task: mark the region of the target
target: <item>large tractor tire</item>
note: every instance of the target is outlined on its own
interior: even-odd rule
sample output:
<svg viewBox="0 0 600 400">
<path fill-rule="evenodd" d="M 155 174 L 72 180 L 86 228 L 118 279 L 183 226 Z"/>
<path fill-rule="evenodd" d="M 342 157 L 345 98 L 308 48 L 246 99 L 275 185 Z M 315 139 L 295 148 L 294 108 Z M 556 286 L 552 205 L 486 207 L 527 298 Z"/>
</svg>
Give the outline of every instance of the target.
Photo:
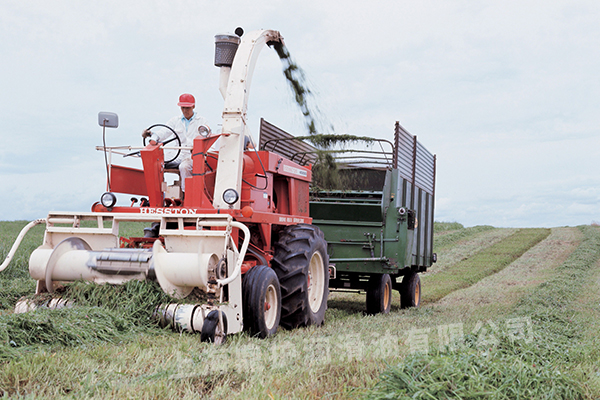
<svg viewBox="0 0 600 400">
<path fill-rule="evenodd" d="M 249 270 L 244 276 L 242 289 L 243 305 L 243 318 L 244 328 L 252 335 L 262 338 L 268 337 L 275 334 L 279 325 L 281 310 L 281 293 L 278 278 L 275 272 L 270 268 L 264 265 L 257 265 Z"/>
<path fill-rule="evenodd" d="M 392 300 L 392 281 L 389 274 L 375 274 L 370 276 L 368 286 L 366 300 L 367 314 L 374 314 L 381 313 L 386 314 L 390 312 Z"/>
<path fill-rule="evenodd" d="M 405 275 L 400 288 L 401 302 L 401 307 L 404 308 L 419 307 L 421 300 L 421 284 L 419 275 L 416 272 L 412 271 Z"/>
<path fill-rule="evenodd" d="M 286 226 L 279 234 L 279 239 L 274 247 L 274 258 L 272 262 L 272 266 L 278 277 L 281 288 L 282 299 L 281 326 L 287 329 L 312 325 L 321 325 L 324 321 L 329 291 L 329 258 L 327 252 L 327 243 L 321 230 L 317 226 L 306 224 Z"/>
</svg>

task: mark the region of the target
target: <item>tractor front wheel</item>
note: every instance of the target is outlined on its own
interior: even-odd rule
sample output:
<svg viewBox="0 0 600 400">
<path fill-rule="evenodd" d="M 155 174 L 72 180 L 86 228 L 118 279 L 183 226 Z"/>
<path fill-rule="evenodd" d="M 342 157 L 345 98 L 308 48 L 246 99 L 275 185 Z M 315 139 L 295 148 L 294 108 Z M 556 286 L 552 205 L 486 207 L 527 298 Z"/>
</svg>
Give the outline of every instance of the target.
<svg viewBox="0 0 600 400">
<path fill-rule="evenodd" d="M 392 299 L 392 282 L 389 274 L 376 274 L 369 277 L 366 301 L 367 313 L 372 315 L 373 314 L 382 313 L 386 314 L 390 312 Z"/>
<path fill-rule="evenodd" d="M 270 268 L 264 265 L 259 265 L 252 268 L 244 275 L 242 292 L 243 300 L 243 317 L 244 327 L 248 330 L 251 335 L 255 335 L 263 338 L 271 336 L 275 334 L 279 325 L 281 313 L 281 294 L 279 282 L 276 273 Z"/>
<path fill-rule="evenodd" d="M 318 227 L 308 224 L 299 224 L 285 227 L 279 234 L 279 239 L 275 245 L 272 266 L 278 277 L 281 288 L 282 300 L 281 325 L 289 330 L 297 327 L 323 324 L 329 291 L 329 258 L 327 252 L 327 243 L 322 232 Z"/>
</svg>

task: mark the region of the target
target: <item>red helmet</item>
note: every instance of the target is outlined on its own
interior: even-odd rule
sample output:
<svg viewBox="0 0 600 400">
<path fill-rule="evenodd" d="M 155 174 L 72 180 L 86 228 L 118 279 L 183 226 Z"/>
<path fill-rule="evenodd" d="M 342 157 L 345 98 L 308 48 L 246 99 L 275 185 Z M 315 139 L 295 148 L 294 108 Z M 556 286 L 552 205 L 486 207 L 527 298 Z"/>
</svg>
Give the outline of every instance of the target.
<svg viewBox="0 0 600 400">
<path fill-rule="evenodd" d="M 195 99 L 193 95 L 189 94 L 182 94 L 179 98 L 178 106 L 183 107 L 194 107 L 195 105 Z"/>
</svg>

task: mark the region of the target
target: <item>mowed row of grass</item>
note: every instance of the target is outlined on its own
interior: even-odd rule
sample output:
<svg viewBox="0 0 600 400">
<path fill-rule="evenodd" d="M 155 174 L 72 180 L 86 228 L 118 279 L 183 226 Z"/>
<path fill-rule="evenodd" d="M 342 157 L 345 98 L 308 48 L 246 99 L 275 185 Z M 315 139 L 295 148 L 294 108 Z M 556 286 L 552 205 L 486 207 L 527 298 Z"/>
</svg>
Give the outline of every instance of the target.
<svg viewBox="0 0 600 400">
<path fill-rule="evenodd" d="M 600 228 L 587 226 L 579 227 L 584 237 L 580 244 L 560 266 L 551 270 L 551 276 L 520 299 L 512 310 L 506 315 L 507 321 L 519 321 L 524 324 L 520 337 L 496 328 L 501 325 L 498 319 L 487 324 L 487 336 L 481 341 L 481 332 L 464 335 L 450 348 L 434 348 L 429 352 L 413 353 L 384 373 L 381 380 L 367 397 L 377 399 L 453 399 L 458 398 L 481 399 L 597 399 L 600 395 L 600 340 L 598 336 L 600 319 Z"/>
<path fill-rule="evenodd" d="M 61 312 L 40 310 L 35 317 L 13 316 L 8 310 L 0 319 L 0 330 L 17 319 L 24 320 L 23 329 L 31 333 L 53 324 L 55 337 L 40 335 L 44 343 L 35 339 L 23 346 L 12 346 L 0 370 L 0 388 L 8 394 L 34 394 L 38 397 L 61 396 L 111 398 L 195 398 L 199 395 L 217 398 L 359 398 L 367 395 L 388 365 L 396 365 L 410 353 L 405 334 L 417 326 L 457 322 L 455 313 L 442 314 L 427 305 L 417 310 L 399 310 L 396 305 L 391 315 L 366 316 L 358 310 L 364 309 L 364 296 L 354 295 L 341 302 L 332 301 L 323 327 L 278 332 L 273 339 L 259 340 L 243 334 L 232 336 L 226 345 L 218 348 L 199 342 L 199 338 L 156 329 L 148 320 L 146 310 L 137 316 L 138 322 L 125 317 L 125 312 L 119 308 L 99 307 L 99 301 Z M 532 230 L 515 240 L 518 231 L 490 228 L 458 228 L 441 234 L 445 241 L 443 249 L 450 251 L 478 240 L 484 235 L 493 234 L 490 247 L 480 243 L 482 253 L 507 240 L 502 251 L 489 251 L 483 269 L 479 264 L 473 265 L 481 278 L 507 267 L 506 253 L 526 251 L 523 241 L 532 246 L 545 230 Z M 75 340 L 65 343 L 61 341 L 60 329 L 66 329 L 73 322 L 79 330 L 86 326 L 103 335 L 89 336 L 81 334 Z M 424 278 L 423 292 L 448 291 L 449 287 L 442 278 L 429 282 Z M 94 316 L 91 311 L 124 317 L 125 323 L 114 323 Z M 19 266 L 7 276 L 26 276 L 26 263 Z M 448 273 L 471 257 L 446 267 L 431 277 Z M 459 287 L 467 287 L 476 282 L 470 275 Z M 479 316 L 475 307 L 466 322 L 474 322 Z M 0 284 L 4 287 L 10 282 L 0 272 Z M 3 341 L 10 339 L 4 334 L 0 334 Z"/>
</svg>

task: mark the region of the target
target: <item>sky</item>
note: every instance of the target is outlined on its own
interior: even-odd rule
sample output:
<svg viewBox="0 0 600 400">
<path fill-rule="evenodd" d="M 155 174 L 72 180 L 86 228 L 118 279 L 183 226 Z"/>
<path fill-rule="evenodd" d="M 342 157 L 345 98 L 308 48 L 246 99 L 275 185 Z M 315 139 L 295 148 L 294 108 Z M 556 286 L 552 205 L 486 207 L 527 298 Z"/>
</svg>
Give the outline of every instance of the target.
<svg viewBox="0 0 600 400">
<path fill-rule="evenodd" d="M 106 181 L 103 153 L 94 148 L 102 144 L 102 131 L 97 122 L 98 111 L 107 111 L 119 114 L 119 128 L 106 130 L 107 145 L 142 145 L 141 130 L 178 114 L 177 97 L 186 91 L 196 95 L 196 111 L 218 128 L 224 103 L 218 89 L 219 70 L 214 65 L 214 36 L 243 27 L 246 32 L 268 28 L 280 31 L 294 60 L 304 71 L 317 108 L 337 132 L 392 140 L 396 120 L 437 157 L 435 221 L 503 227 L 549 227 L 582 225 L 600 221 L 600 111 L 600 2 L 590 0 L 500 1 L 426 1 L 390 0 L 368 2 L 355 0 L 253 1 L 208 0 L 132 1 L 3 0 L 0 4 L 0 173 L 1 187 L 0 220 L 28 220 L 45 217 L 49 211 L 89 211 L 105 189 Z M 293 134 L 306 135 L 303 120 L 281 72 L 282 65 L 274 51 L 266 47 L 260 53 L 250 93 L 248 121 L 255 140 L 261 117 Z M 114 162 L 128 165 L 136 160 L 113 158 Z"/>
</svg>

